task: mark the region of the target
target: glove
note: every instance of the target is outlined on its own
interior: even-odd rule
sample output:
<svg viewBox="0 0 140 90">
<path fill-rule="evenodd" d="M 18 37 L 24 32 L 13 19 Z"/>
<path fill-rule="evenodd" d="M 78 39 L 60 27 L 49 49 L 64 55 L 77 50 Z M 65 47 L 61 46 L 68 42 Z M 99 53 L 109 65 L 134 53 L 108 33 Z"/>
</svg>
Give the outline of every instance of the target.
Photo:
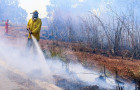
<svg viewBox="0 0 140 90">
<path fill-rule="evenodd" d="M 33 34 L 31 33 L 33 32 L 29 31 L 30 34 Z"/>
<path fill-rule="evenodd" d="M 30 29 L 31 28 L 27 28 L 28 32 Z"/>
</svg>

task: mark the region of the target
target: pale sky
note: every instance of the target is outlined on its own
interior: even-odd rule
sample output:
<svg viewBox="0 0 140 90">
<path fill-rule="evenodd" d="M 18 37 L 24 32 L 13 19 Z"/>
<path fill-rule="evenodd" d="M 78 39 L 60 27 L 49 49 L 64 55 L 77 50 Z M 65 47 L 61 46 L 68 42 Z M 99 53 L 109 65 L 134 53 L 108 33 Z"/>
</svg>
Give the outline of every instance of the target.
<svg viewBox="0 0 140 90">
<path fill-rule="evenodd" d="M 27 20 L 28 20 L 33 16 L 29 13 L 31 13 L 35 10 L 38 10 L 39 14 L 40 19 L 41 18 L 45 18 L 47 16 L 46 7 L 48 5 L 50 5 L 50 0 L 19 0 L 20 6 L 24 9 L 25 9 L 28 14 Z M 86 0 L 77 0 L 80 2 L 84 2 Z M 75 7 L 73 8 L 77 7 L 77 4 L 72 6 Z"/>
<path fill-rule="evenodd" d="M 47 15 L 46 9 L 46 5 L 47 5 L 51 4 L 49 2 L 49 0 L 19 0 L 20 4 L 21 7 L 27 11 L 28 15 L 27 20 L 28 20 L 33 16 L 29 13 L 31 13 L 35 10 L 38 10 L 39 14 L 39 17 L 42 18 L 46 17 Z"/>
<path fill-rule="evenodd" d="M 75 14 L 78 10 L 81 13 L 91 11 L 97 14 L 98 15 L 100 15 L 100 12 L 106 12 L 108 11 L 106 7 L 106 4 L 112 4 L 112 2 L 116 1 L 114 0 L 71 0 L 72 2 L 73 3 L 67 3 L 66 5 L 65 3 L 69 0 L 64 1 L 66 0 L 61 0 L 59 2 L 56 0 L 58 2 L 52 1 L 52 4 L 50 4 L 50 1 L 52 0 L 19 0 L 20 4 L 20 6 L 24 9 L 25 9 L 28 14 L 27 20 L 29 20 L 32 16 L 33 15 L 29 13 L 32 13 L 34 10 L 38 10 L 39 14 L 40 19 L 41 18 L 43 18 L 47 17 L 47 12 L 46 8 L 47 10 L 46 6 L 49 5 L 53 5 L 53 4 L 59 7 L 60 9 L 65 10 L 64 6 L 65 8 L 67 5 L 68 4 L 68 6 L 69 7 L 69 4 L 70 4 L 71 8 L 70 8 L 72 11 L 76 11 L 74 12 Z M 124 0 L 119 0 L 122 1 Z M 69 10 L 69 8 L 68 7 L 68 10 Z"/>
</svg>

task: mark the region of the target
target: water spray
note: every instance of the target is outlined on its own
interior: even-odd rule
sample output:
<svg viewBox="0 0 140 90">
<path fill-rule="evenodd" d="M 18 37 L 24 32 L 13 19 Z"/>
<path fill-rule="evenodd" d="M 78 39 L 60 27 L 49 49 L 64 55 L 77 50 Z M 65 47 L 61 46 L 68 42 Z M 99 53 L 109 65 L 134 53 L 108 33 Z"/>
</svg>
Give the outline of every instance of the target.
<svg viewBox="0 0 140 90">
<path fill-rule="evenodd" d="M 28 29 L 26 30 L 28 30 L 30 34 L 34 44 L 37 50 L 37 52 L 42 63 L 46 64 L 47 65 L 44 55 L 37 41 L 34 36 L 33 36 L 31 31 Z"/>
<path fill-rule="evenodd" d="M 39 63 L 42 65 L 40 67 L 42 71 L 41 72 L 43 73 L 44 77 L 45 77 L 47 78 L 49 75 L 50 79 L 49 77 L 49 82 L 52 82 L 53 84 L 54 80 L 52 76 L 52 74 L 48 66 L 48 64 L 42 51 L 35 37 L 33 36 L 31 31 L 29 30 L 28 30 L 30 34 L 33 41 L 33 43 L 35 46 L 38 56 Z"/>
</svg>

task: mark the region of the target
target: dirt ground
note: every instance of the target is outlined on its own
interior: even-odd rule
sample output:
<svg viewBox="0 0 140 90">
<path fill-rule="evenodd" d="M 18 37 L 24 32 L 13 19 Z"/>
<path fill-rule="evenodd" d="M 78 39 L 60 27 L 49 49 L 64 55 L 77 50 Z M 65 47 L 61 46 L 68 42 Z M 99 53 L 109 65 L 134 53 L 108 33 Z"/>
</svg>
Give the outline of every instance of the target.
<svg viewBox="0 0 140 90">
<path fill-rule="evenodd" d="M 21 72 L 18 70 L 14 68 L 11 68 L 13 67 L 7 65 L 4 61 L 0 60 L 0 90 L 60 90 L 62 89 L 52 84 L 47 83 L 47 82 L 36 79 L 37 80 L 32 80 L 28 77 L 22 72 Z"/>
</svg>

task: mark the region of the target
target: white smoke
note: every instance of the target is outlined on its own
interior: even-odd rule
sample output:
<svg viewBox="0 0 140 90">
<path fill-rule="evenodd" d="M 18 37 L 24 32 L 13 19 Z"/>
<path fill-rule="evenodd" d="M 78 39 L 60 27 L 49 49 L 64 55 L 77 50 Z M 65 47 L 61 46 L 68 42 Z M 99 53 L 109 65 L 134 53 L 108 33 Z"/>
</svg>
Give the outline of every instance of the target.
<svg viewBox="0 0 140 90">
<path fill-rule="evenodd" d="M 1 36 L 0 41 L 0 61 L 3 61 L 11 67 L 17 69 L 22 72 L 29 77 L 33 79 L 35 78 L 43 80 L 41 79 L 43 79 L 49 82 L 50 83 L 54 83 L 55 85 L 55 80 L 53 77 L 53 75 L 57 75 L 63 78 L 70 80 L 79 80 L 87 84 L 88 85 L 98 85 L 99 87 L 106 88 L 114 89 L 115 84 L 115 80 L 112 78 L 107 78 L 106 82 L 105 82 L 101 80 L 97 80 L 97 78 L 101 75 L 95 71 L 89 70 L 84 68 L 81 64 L 75 63 L 69 63 L 69 72 L 67 72 L 65 66 L 67 65 L 58 58 L 56 59 L 48 59 L 46 60 L 37 42 L 34 37 L 32 37 L 35 44 L 37 50 L 37 54 L 35 54 L 32 52 L 28 52 L 25 50 L 27 41 L 21 38 L 20 42 L 17 42 L 20 40 L 16 40 L 15 42 L 16 46 L 15 46 L 10 43 L 13 43 L 9 40 L 3 39 Z M 131 86 L 131 88 L 135 88 L 134 87 L 128 84 L 127 84 L 126 88 L 128 88 L 128 86 Z M 24 47 L 19 47 L 22 46 Z M 22 43 L 21 41 L 22 39 Z"/>
<path fill-rule="evenodd" d="M 40 61 L 45 59 L 41 57 L 43 56 L 34 55 L 32 52 L 26 52 L 25 48 L 26 46 L 21 49 L 11 46 L 10 46 L 9 42 L 5 42 L 4 40 L 4 43 L 1 39 L 0 45 L 1 49 L 0 47 L 0 60 L 2 60 L 8 64 L 10 66 L 14 68 L 18 69 L 26 74 L 32 74 L 32 72 L 36 71 L 40 71 L 40 73 L 44 73 L 40 76 L 39 77 L 43 76 L 44 77 L 50 77 L 51 79 L 51 75 L 52 76 L 50 71 L 49 68 L 50 67 L 47 67 L 46 63 L 43 63 L 46 61 Z M 53 81 L 53 79 L 50 80 Z M 33 74 L 32 76 L 34 76 Z"/>
</svg>

